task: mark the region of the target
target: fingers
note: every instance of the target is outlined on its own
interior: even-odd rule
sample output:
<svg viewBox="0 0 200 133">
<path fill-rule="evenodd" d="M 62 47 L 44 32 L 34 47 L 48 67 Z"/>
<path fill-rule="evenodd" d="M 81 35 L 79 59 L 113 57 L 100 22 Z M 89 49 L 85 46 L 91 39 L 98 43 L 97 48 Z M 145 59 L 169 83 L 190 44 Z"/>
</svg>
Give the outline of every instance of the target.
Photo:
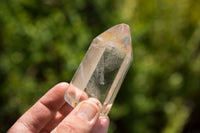
<svg viewBox="0 0 200 133">
<path fill-rule="evenodd" d="M 106 133 L 108 128 L 109 122 L 109 121 L 108 117 L 100 118 L 99 117 L 101 107 L 101 103 L 96 99 L 94 98 L 90 98 L 84 101 L 77 105 L 77 107 L 72 111 L 73 108 L 68 104 L 65 102 L 63 97 L 68 86 L 68 84 L 66 83 L 60 83 L 55 86 L 49 91 L 37 102 L 20 118 L 18 120 L 10 129 L 7 133 L 18 132 L 24 132 L 29 133 L 45 131 L 50 132 L 54 128 L 53 132 L 58 133 L 64 133 L 62 132 L 69 133 L 77 132 L 80 133 Z"/>
<path fill-rule="evenodd" d="M 65 103 L 56 113 L 54 117 L 50 120 L 48 124 L 46 125 L 45 126 L 42 130 L 41 132 L 50 132 L 64 119 L 73 109 L 72 107 L 67 104 L 69 103 Z"/>
<path fill-rule="evenodd" d="M 109 120 L 108 116 L 100 116 L 93 129 L 92 133 L 107 133 L 108 132 Z"/>
<path fill-rule="evenodd" d="M 100 111 L 101 107 L 101 103 L 96 99 L 94 98 L 90 98 L 84 101 L 83 101 L 79 104 L 77 106 L 54 130 L 53 133 L 76 133 L 74 132 L 81 133 L 91 133 L 92 130 L 94 126 L 99 118 Z"/>
<path fill-rule="evenodd" d="M 54 117 L 49 121 L 42 130 L 42 132 L 49 132 L 55 128 L 67 115 L 71 112 L 73 108 L 70 106 L 69 106 L 67 102 L 66 102 L 58 111 Z M 79 99 L 79 102 L 84 100 L 88 99 L 88 96 L 83 90 L 79 89 L 72 84 L 69 84 L 66 92 L 65 93 L 66 97 L 65 95 L 65 100 L 66 100 L 74 106 L 76 106 L 78 101 L 75 102 L 75 101 L 74 99 Z M 74 101 L 73 103 L 72 101 L 73 101 Z"/>
<path fill-rule="evenodd" d="M 65 100 L 69 103 L 74 107 L 79 103 L 84 100 L 88 99 L 88 97 L 87 93 L 73 85 L 74 84 L 70 84 L 65 94 Z"/>
<path fill-rule="evenodd" d="M 37 132 L 41 130 L 55 115 L 58 109 L 62 108 L 61 107 L 65 102 L 63 97 L 68 85 L 67 83 L 60 83 L 55 86 L 49 91 L 39 100 L 17 121 L 11 128 L 8 132 Z M 68 106 L 70 106 L 69 104 Z"/>
</svg>

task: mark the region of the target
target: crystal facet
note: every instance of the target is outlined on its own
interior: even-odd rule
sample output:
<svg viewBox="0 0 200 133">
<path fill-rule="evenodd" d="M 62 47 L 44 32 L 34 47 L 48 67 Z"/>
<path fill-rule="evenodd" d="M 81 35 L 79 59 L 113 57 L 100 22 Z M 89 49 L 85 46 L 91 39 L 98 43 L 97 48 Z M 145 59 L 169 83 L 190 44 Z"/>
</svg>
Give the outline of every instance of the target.
<svg viewBox="0 0 200 133">
<path fill-rule="evenodd" d="M 95 38 L 92 42 L 86 54 L 74 76 L 65 94 L 65 99 L 68 103 L 74 107 L 80 102 L 90 97 L 94 97 L 98 99 L 102 104 L 101 115 L 107 115 L 112 105 L 121 85 L 126 74 L 132 62 L 132 48 L 130 32 L 129 26 L 125 24 L 119 24 L 107 30 Z"/>
</svg>

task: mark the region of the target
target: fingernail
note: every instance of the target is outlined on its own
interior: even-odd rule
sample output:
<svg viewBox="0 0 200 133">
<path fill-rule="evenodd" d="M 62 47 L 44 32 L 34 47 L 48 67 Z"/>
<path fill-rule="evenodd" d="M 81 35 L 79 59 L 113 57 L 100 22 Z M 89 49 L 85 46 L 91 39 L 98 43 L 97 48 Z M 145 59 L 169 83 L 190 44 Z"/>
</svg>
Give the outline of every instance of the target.
<svg viewBox="0 0 200 133">
<path fill-rule="evenodd" d="M 98 108 L 94 105 L 91 103 L 85 102 L 81 102 L 83 103 L 80 103 L 78 111 L 78 116 L 83 119 L 87 121 L 91 121 L 95 116 L 98 112 Z"/>
<path fill-rule="evenodd" d="M 101 103 L 95 98 L 90 98 L 88 99 L 97 105 L 100 110 L 102 107 Z"/>
<path fill-rule="evenodd" d="M 106 124 L 109 123 L 109 117 L 107 116 L 100 116 L 99 119 L 101 124 L 104 125 L 105 125 L 105 122 Z"/>
</svg>

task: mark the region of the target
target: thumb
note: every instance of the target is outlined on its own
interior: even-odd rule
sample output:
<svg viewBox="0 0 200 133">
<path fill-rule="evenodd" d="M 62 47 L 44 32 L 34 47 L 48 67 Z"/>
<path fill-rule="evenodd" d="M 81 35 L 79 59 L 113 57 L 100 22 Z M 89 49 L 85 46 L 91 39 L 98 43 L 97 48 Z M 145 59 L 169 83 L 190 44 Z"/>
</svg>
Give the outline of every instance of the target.
<svg viewBox="0 0 200 133">
<path fill-rule="evenodd" d="M 93 98 L 89 98 L 89 99 L 83 101 L 79 104 L 78 105 L 63 121 L 53 130 L 53 133 L 90 133 L 92 130 L 99 117 L 100 112 L 101 108 L 101 104 L 97 99 Z"/>
</svg>

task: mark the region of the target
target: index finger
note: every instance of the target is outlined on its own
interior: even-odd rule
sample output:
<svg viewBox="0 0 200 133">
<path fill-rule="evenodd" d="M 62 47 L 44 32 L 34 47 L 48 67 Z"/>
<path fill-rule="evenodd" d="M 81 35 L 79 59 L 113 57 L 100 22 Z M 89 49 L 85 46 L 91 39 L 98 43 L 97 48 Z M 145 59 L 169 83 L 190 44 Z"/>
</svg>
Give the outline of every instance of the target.
<svg viewBox="0 0 200 133">
<path fill-rule="evenodd" d="M 64 98 L 64 94 L 68 86 L 68 83 L 64 83 L 64 82 L 56 85 L 50 90 L 40 99 L 22 116 L 18 119 L 16 123 L 13 125 L 9 131 L 12 132 L 37 132 L 41 130 L 51 119 L 61 107 L 65 102 Z"/>
</svg>

